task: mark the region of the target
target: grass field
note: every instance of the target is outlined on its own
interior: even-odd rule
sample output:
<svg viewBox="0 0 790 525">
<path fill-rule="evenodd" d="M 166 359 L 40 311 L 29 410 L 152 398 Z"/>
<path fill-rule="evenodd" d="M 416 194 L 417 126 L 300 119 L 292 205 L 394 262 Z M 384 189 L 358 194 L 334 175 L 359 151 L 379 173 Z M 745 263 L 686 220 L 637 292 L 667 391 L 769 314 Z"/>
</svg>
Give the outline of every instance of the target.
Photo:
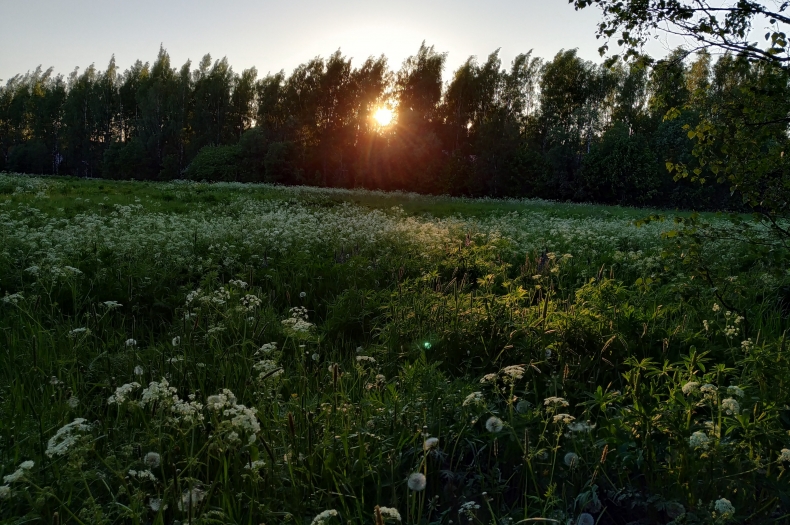
<svg viewBox="0 0 790 525">
<path fill-rule="evenodd" d="M 710 214 L 694 238 L 674 235 L 672 219 L 634 225 L 651 211 L 536 201 L 469 200 L 408 194 L 231 184 L 154 183 L 38 178 L 0 174 L 0 475 L 0 520 L 4 523 L 162 524 L 523 523 L 787 523 L 790 512 L 790 359 L 786 346 L 790 284 L 784 252 L 764 243 L 765 233 Z"/>
</svg>

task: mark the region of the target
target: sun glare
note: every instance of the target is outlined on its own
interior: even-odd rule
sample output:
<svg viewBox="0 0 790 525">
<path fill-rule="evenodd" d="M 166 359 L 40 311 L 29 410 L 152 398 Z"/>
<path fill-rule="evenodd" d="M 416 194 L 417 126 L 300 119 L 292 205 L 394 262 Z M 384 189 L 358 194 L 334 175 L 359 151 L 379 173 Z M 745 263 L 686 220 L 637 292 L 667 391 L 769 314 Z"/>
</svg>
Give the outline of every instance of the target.
<svg viewBox="0 0 790 525">
<path fill-rule="evenodd" d="M 394 115 L 392 110 L 385 108 L 380 108 L 375 111 L 373 117 L 378 124 L 378 125 L 383 127 L 389 125 L 392 120 Z"/>
</svg>

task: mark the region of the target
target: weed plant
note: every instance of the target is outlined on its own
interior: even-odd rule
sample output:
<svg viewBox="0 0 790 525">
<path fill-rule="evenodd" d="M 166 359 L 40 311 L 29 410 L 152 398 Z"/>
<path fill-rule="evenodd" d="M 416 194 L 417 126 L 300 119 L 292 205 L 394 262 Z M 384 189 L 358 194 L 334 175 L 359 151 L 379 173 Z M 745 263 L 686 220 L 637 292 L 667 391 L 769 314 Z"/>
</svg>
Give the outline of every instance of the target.
<svg viewBox="0 0 790 525">
<path fill-rule="evenodd" d="M 786 523 L 790 512 L 787 470 L 790 466 L 790 365 L 786 346 L 788 279 L 785 260 L 727 236 L 707 239 L 691 260 L 672 237 L 670 222 L 633 225 L 646 211 L 531 201 L 480 201 L 373 192 L 228 184 L 116 182 L 34 178 L 0 174 L 0 519 L 5 523 L 151 524 L 530 523 Z M 709 215 L 707 223 L 724 227 L 723 220 Z M 704 262 L 705 279 L 694 269 Z"/>
</svg>

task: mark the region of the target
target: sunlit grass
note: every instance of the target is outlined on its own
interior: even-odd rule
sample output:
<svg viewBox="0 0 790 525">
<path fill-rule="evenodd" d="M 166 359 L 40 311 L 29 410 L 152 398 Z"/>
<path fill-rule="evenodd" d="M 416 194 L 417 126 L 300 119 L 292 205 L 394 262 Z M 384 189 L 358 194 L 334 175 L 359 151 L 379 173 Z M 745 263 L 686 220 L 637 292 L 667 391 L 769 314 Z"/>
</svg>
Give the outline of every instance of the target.
<svg viewBox="0 0 790 525">
<path fill-rule="evenodd" d="M 508 523 L 534 519 L 579 523 L 618 523 L 644 518 L 660 524 L 780 519 L 786 509 L 788 358 L 785 349 L 787 275 L 783 265 L 727 238 L 706 242 L 704 258 L 720 288 L 696 279 L 662 233 L 672 228 L 671 222 L 634 226 L 645 210 L 531 201 L 500 201 L 257 185 L 94 181 L 0 176 L 0 473 L 0 518 L 6 522 L 115 523 L 397 523 Z"/>
</svg>

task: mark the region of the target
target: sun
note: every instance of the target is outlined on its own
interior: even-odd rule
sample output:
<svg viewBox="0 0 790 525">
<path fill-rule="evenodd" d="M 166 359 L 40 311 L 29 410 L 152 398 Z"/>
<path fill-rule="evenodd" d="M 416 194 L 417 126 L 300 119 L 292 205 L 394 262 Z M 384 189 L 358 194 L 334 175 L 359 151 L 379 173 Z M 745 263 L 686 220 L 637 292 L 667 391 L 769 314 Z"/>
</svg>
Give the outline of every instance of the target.
<svg viewBox="0 0 790 525">
<path fill-rule="evenodd" d="M 394 114 L 392 110 L 382 107 L 377 109 L 373 115 L 373 117 L 378 124 L 378 125 L 383 127 L 389 125 L 393 119 Z"/>
</svg>

